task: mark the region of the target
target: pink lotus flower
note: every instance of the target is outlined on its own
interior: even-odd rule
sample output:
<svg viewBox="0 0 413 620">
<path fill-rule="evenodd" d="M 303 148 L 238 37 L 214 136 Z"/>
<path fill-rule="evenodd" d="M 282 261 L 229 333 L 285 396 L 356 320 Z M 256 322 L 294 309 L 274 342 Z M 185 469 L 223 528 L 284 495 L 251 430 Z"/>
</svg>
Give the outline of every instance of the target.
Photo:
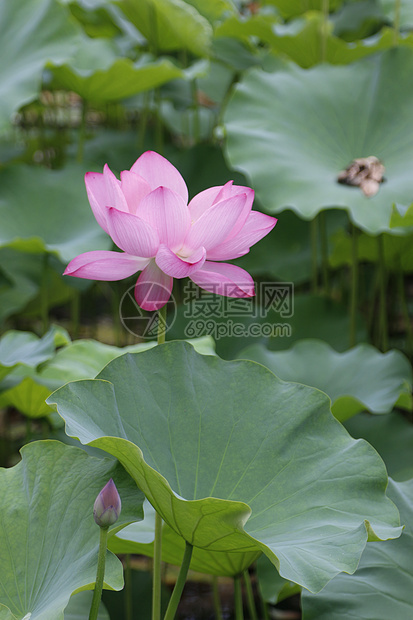
<svg viewBox="0 0 413 620">
<path fill-rule="evenodd" d="M 124 279 L 142 270 L 135 287 L 135 299 L 144 310 L 157 310 L 167 303 L 172 290 L 173 278 L 189 278 L 204 290 L 231 297 L 249 297 L 255 295 L 253 279 L 245 270 L 231 264 L 216 262 L 238 258 L 247 253 L 251 246 L 272 230 L 277 219 L 251 210 L 255 192 L 248 187 L 234 186 L 230 180 L 225 186 L 212 187 L 198 194 L 188 203 L 188 191 L 184 180 L 176 168 L 159 154 L 149 151 L 141 155 L 129 171 L 122 171 L 120 182 L 106 164 L 103 173 L 88 172 L 84 178 L 90 204 L 97 221 L 122 251 L 93 251 L 82 254 L 71 261 L 64 274 L 82 278 L 111 281 Z"/>
</svg>

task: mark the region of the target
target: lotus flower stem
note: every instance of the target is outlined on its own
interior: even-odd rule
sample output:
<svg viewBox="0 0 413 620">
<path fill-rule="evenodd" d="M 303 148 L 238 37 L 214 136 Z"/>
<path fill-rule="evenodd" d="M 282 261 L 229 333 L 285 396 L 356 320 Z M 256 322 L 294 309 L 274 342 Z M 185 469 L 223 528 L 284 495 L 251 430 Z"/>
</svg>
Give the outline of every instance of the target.
<svg viewBox="0 0 413 620">
<path fill-rule="evenodd" d="M 193 547 L 190 543 L 186 542 L 184 555 L 178 577 L 163 620 L 173 620 L 175 616 L 178 606 L 185 584 L 192 556 Z"/>
<path fill-rule="evenodd" d="M 379 340 L 382 351 L 385 352 L 388 350 L 388 334 L 386 293 L 387 279 L 384 250 L 384 239 L 382 234 L 377 237 L 378 249 L 379 271 L 380 301 L 379 328 L 380 337 Z"/>
<path fill-rule="evenodd" d="M 317 218 L 315 217 L 310 224 L 311 243 L 312 261 L 312 293 L 315 294 L 317 293 L 318 283 L 318 227 Z"/>
<path fill-rule="evenodd" d="M 153 568 L 152 604 L 152 620 L 160 620 L 161 610 L 161 574 L 162 552 L 162 519 L 158 512 L 155 512 L 155 532 L 154 545 Z M 158 330 L 157 341 L 158 345 L 165 343 L 165 332 L 167 307 L 166 305 L 158 310 Z"/>
<path fill-rule="evenodd" d="M 249 613 L 251 620 L 258 620 L 258 616 L 255 604 L 253 590 L 250 575 L 248 569 L 246 569 L 243 574 L 246 591 Z"/>
<path fill-rule="evenodd" d="M 235 614 L 235 620 L 244 620 L 243 608 L 242 591 L 241 579 L 241 575 L 237 575 L 239 576 L 234 577 L 234 592 Z"/>
<path fill-rule="evenodd" d="M 109 527 L 100 527 L 100 536 L 98 558 L 98 562 L 96 579 L 94 592 L 89 616 L 89 620 L 97 620 L 100 603 L 101 599 L 105 569 L 108 531 Z"/>
<path fill-rule="evenodd" d="M 218 578 L 214 575 L 212 578 L 212 582 L 213 598 L 215 614 L 215 620 L 222 620 L 222 611 L 219 593 L 218 584 Z"/>
<path fill-rule="evenodd" d="M 353 225 L 351 226 L 352 248 L 351 277 L 350 315 L 350 347 L 354 347 L 356 343 L 356 317 L 358 302 L 358 287 L 359 273 L 358 250 L 358 229 Z"/>
</svg>

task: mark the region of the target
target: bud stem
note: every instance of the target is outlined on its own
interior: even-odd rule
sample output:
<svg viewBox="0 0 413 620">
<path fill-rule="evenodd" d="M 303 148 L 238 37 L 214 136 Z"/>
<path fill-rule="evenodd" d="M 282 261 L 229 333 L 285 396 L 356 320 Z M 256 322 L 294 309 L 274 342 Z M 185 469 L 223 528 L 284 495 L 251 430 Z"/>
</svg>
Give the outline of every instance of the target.
<svg viewBox="0 0 413 620">
<path fill-rule="evenodd" d="M 186 542 L 184 554 L 178 577 L 163 620 L 173 620 L 177 610 L 185 584 L 192 556 L 193 547 L 190 543 Z"/>
<path fill-rule="evenodd" d="M 106 554 L 107 547 L 108 527 L 100 527 L 100 536 L 98 557 L 97 570 L 94 592 L 88 620 L 97 620 L 99 608 L 101 600 L 105 570 Z"/>
</svg>

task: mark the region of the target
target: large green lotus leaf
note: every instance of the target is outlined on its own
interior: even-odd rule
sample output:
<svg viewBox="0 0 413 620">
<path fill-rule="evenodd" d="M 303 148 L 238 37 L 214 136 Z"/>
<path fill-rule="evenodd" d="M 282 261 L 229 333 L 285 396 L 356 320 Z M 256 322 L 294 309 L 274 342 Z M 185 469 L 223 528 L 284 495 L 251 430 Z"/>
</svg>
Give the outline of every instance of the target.
<svg viewBox="0 0 413 620">
<path fill-rule="evenodd" d="M 51 328 L 44 336 L 40 338 L 33 333 L 14 330 L 10 330 L 3 335 L 0 340 L 0 380 L 19 365 L 22 365 L 33 368 L 54 356 L 56 344 L 56 337 L 59 338 L 58 344 L 67 344 L 67 340 L 61 341 L 58 333 L 55 328 Z"/>
<path fill-rule="evenodd" d="M 71 20 L 68 11 L 54 0 L 14 0 L 10 2 L 6 1 L 0 3 L 0 55 L 2 59 L 0 71 L 0 132 L 8 127 L 12 114 L 21 106 L 35 98 L 40 90 L 43 70 L 47 61 L 52 59 L 56 62 L 63 62 L 72 54 L 79 39 L 79 30 Z"/>
<path fill-rule="evenodd" d="M 320 63 L 322 53 L 320 31 L 324 20 L 320 13 L 307 13 L 304 18 L 300 18 L 286 25 L 277 23 L 276 18 L 263 15 L 255 15 L 247 19 L 241 17 L 233 16 L 219 26 L 216 30 L 216 36 L 232 36 L 246 41 L 253 36 L 268 44 L 273 52 L 286 56 L 302 67 L 308 68 Z M 394 45 L 394 31 L 390 28 L 385 28 L 379 33 L 366 39 L 349 43 L 333 35 L 333 25 L 330 23 L 328 34 L 326 38 L 325 61 L 332 64 L 347 64 L 382 50 L 388 49 Z M 413 44 L 413 37 L 406 37 L 402 40 L 405 45 Z"/>
<path fill-rule="evenodd" d="M 49 398 L 65 421 L 67 435 L 78 437 L 82 443 L 101 448 L 119 459 L 169 526 L 185 540 L 197 547 L 211 551 L 249 553 L 263 551 L 279 569 L 281 575 L 316 592 L 340 571 L 354 572 L 366 540 L 399 536 L 397 511 L 384 494 L 387 478 L 383 463 L 368 443 L 353 440 L 331 414 L 328 399 L 322 392 L 301 385 L 284 383 L 262 366 L 248 361 L 226 362 L 216 357 L 198 355 L 186 342 L 171 342 L 142 353 L 122 356 L 110 363 L 94 381 L 82 381 L 66 384 Z"/>
<path fill-rule="evenodd" d="M 197 55 L 203 56 L 208 55 L 212 36 L 212 28 L 209 22 L 190 4 L 182 0 L 118 0 L 117 4 L 128 18 L 147 39 L 155 50 L 162 51 L 186 49 Z"/>
<path fill-rule="evenodd" d="M 93 506 L 96 496 L 110 478 L 114 480 L 122 500 L 122 510 L 119 520 L 109 531 L 109 535 L 113 535 L 127 524 L 142 518 L 143 495 L 123 468 L 112 460 L 91 457 L 82 450 L 54 441 L 42 441 L 29 444 L 22 448 L 22 461 L 13 468 L 0 470 L 0 483 L 2 502 L 0 538 L 0 559 L 2 568 L 0 576 L 0 603 L 8 608 L 20 619 L 27 614 L 31 614 L 31 620 L 63 620 L 63 612 L 72 593 L 93 587 L 96 575 L 99 529 L 93 518 Z M 108 552 L 105 576 L 106 588 L 118 590 L 123 587 L 123 576 L 122 565 L 116 557 Z"/>
<path fill-rule="evenodd" d="M 155 511 L 147 500 L 144 504 L 144 520 L 138 523 L 133 523 L 125 528 L 110 540 L 109 549 L 116 554 L 125 553 L 133 553 L 153 557 L 153 547 L 155 523 Z M 195 571 L 220 576 L 236 576 L 246 567 L 256 560 L 260 553 L 254 551 L 242 553 L 232 552 L 212 551 L 195 547 L 192 555 L 190 568 Z M 163 523 L 162 536 L 162 560 L 168 564 L 181 565 L 185 547 L 184 539 L 165 523 Z"/>
<path fill-rule="evenodd" d="M 105 344 L 92 340 L 82 339 L 69 344 L 60 350 L 35 373 L 18 371 L 9 375 L 8 379 L 0 385 L 3 391 L 0 395 L 0 407 L 12 406 L 28 417 L 39 418 L 50 414 L 53 410 L 45 401 L 54 390 L 68 382 L 88 378 L 93 378 L 113 359 L 128 352 L 141 352 L 157 346 L 154 341 L 132 345 L 123 348 Z M 211 337 L 206 337 L 190 340 L 194 347 L 199 353 L 207 355 L 215 355 L 214 343 Z"/>
<path fill-rule="evenodd" d="M 413 617 L 413 577 L 411 567 L 411 559 L 413 551 L 413 480 L 397 483 L 390 480 L 388 490 L 389 496 L 396 504 L 400 511 L 401 521 L 405 524 L 405 528 L 399 540 L 388 541 L 383 544 L 374 543 L 368 546 L 363 554 L 358 568 L 354 575 L 339 575 L 329 583 L 323 591 L 315 597 L 303 591 L 302 603 L 304 620 L 346 620 L 353 617 L 359 620 L 386 620 L 393 618 L 402 620 Z"/>
<path fill-rule="evenodd" d="M 225 113 L 225 121 L 227 136 L 227 152 L 231 165 L 248 175 L 265 210 L 273 214 L 289 207 L 305 219 L 311 219 L 322 209 L 336 207 L 348 210 L 351 218 L 361 229 L 374 234 L 388 229 L 393 203 L 410 204 L 413 191 L 413 177 L 409 164 L 413 145 L 413 108 L 410 104 L 413 96 L 413 82 L 409 77 L 413 70 L 413 51 L 408 49 L 393 49 L 344 67 L 319 66 L 307 71 L 293 65 L 272 74 L 253 69 L 239 83 Z M 356 187 L 339 184 L 336 176 L 355 159 L 375 155 L 384 162 L 385 180 L 374 197 L 368 198 Z"/>
<path fill-rule="evenodd" d="M 400 351 L 393 350 L 383 354 L 370 345 L 362 344 L 344 353 L 338 353 L 326 343 L 318 340 L 305 340 L 296 343 L 291 349 L 284 351 L 270 351 L 262 345 L 258 344 L 247 348 L 239 354 L 239 358 L 252 360 L 262 364 L 283 380 L 296 382 L 317 388 L 328 394 L 332 402 L 332 414 L 342 422 L 363 410 L 378 414 L 390 413 L 395 405 L 412 410 L 412 371 L 409 361 Z"/>
<path fill-rule="evenodd" d="M 398 481 L 402 481 L 413 478 L 413 461 L 412 456 L 413 434 L 413 427 L 410 421 L 401 412 L 395 411 L 385 416 L 374 416 L 362 413 L 345 422 L 345 427 L 354 438 L 362 438 L 368 441 L 377 451 L 385 462 L 387 471 L 392 478 Z"/>
<path fill-rule="evenodd" d="M 89 206 L 83 180 L 85 170 L 80 166 L 73 164 L 62 170 L 56 171 L 22 165 L 0 170 L 0 216 L 1 220 L 0 245 L 7 246 L 26 252 L 34 253 L 48 251 L 58 254 L 62 261 L 67 262 L 80 253 L 91 250 L 111 248 L 111 240 L 98 225 Z"/>
<path fill-rule="evenodd" d="M 88 617 L 91 605 L 93 594 L 93 592 L 82 591 L 72 596 L 67 606 L 64 611 L 64 620 L 84 620 Z M 109 614 L 103 604 L 101 602 L 99 609 L 97 620 L 110 620 Z"/>
<path fill-rule="evenodd" d="M 412 235 L 397 236 L 383 233 L 383 246 L 386 268 L 391 271 L 397 271 L 402 270 L 408 272 L 413 271 L 413 252 Z M 336 268 L 345 265 L 351 265 L 353 260 L 352 255 L 352 239 L 351 234 L 343 230 L 334 234 L 332 238 L 332 250 L 329 259 L 332 267 Z M 379 245 L 376 237 L 363 233 L 358 235 L 357 244 L 357 252 L 359 262 L 379 263 Z"/>
<path fill-rule="evenodd" d="M 88 101 L 101 102 L 119 100 L 157 87 L 171 80 L 183 77 L 183 72 L 168 59 L 153 60 L 150 56 L 141 58 L 137 63 L 127 58 L 118 58 L 108 67 L 104 69 L 97 69 L 85 64 L 83 57 L 73 63 L 61 65 L 53 68 L 56 85 L 75 92 Z"/>
</svg>

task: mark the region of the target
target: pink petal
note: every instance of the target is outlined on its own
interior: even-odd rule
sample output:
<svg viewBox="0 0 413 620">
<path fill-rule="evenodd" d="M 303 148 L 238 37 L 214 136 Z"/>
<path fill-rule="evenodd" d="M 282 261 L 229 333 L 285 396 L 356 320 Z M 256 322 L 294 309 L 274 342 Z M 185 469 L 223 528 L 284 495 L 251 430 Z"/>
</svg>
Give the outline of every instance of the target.
<svg viewBox="0 0 413 620">
<path fill-rule="evenodd" d="M 188 190 L 185 182 L 178 170 L 166 159 L 157 153 L 152 151 L 147 151 L 141 155 L 133 165 L 130 171 L 139 175 L 148 182 L 152 190 L 161 186 L 169 188 L 181 196 L 187 205 L 188 199 Z"/>
<path fill-rule="evenodd" d="M 173 278 L 162 272 L 153 259 L 142 272 L 137 281 L 135 288 L 135 298 L 140 307 L 149 311 L 157 310 L 164 306 L 168 301 L 171 294 L 173 283 Z"/>
<path fill-rule="evenodd" d="M 128 211 L 127 202 L 122 192 L 120 183 L 105 163 L 103 174 L 91 172 L 86 173 L 85 178 L 86 189 L 91 207 L 97 221 L 104 230 L 108 232 L 106 216 L 106 207 L 114 207 L 122 211 Z"/>
<path fill-rule="evenodd" d="M 188 206 L 191 216 L 192 221 L 194 222 L 208 209 L 216 202 L 216 198 L 221 191 L 223 186 L 215 186 L 207 189 L 197 194 L 190 202 Z"/>
<path fill-rule="evenodd" d="M 178 256 L 167 247 L 165 245 L 161 245 L 155 259 L 158 266 L 163 272 L 175 278 L 181 278 L 189 276 L 196 271 L 201 268 L 205 261 L 206 255 L 206 251 L 204 248 L 200 248 L 194 252 L 191 256 L 184 258 Z"/>
<path fill-rule="evenodd" d="M 237 266 L 225 263 L 213 263 L 207 261 L 197 272 L 190 276 L 190 279 L 200 287 L 210 292 L 224 296 L 233 297 L 251 297 L 255 295 L 254 287 L 254 283 L 250 275 L 244 270 Z"/>
<path fill-rule="evenodd" d="M 188 206 L 191 214 L 191 219 L 194 222 L 208 209 L 214 204 L 223 200 L 239 194 L 247 193 L 249 207 L 248 212 L 251 210 L 254 197 L 254 192 L 250 187 L 236 186 L 233 185 L 233 181 L 229 181 L 223 186 L 212 187 L 196 195 L 190 202 Z"/>
<path fill-rule="evenodd" d="M 126 200 L 128 206 L 129 212 L 135 214 L 138 207 L 141 201 L 151 190 L 150 185 L 141 177 L 137 174 L 126 170 L 121 172 L 121 188 Z"/>
<path fill-rule="evenodd" d="M 248 217 L 245 214 L 245 207 L 247 199 L 246 194 L 239 194 L 215 204 L 202 214 L 202 216 L 192 225 L 184 242 L 184 252 L 186 253 L 199 247 L 205 247 L 207 251 L 211 248 L 219 244 L 229 236 L 239 217 Z"/>
<path fill-rule="evenodd" d="M 260 240 L 272 230 L 277 222 L 277 219 L 256 211 L 252 211 L 249 215 L 247 220 L 244 226 L 238 234 L 234 237 L 232 236 L 227 240 L 208 251 L 207 256 L 208 260 L 232 260 L 248 253 L 250 247 Z"/>
<path fill-rule="evenodd" d="M 126 213 L 109 207 L 107 217 L 109 233 L 116 245 L 126 253 L 146 258 L 151 258 L 156 255 L 159 245 L 159 240 L 157 232 L 145 221 L 130 213 Z"/>
<path fill-rule="evenodd" d="M 160 242 L 168 246 L 171 250 L 176 251 L 182 246 L 185 237 L 190 227 L 190 216 L 188 208 L 181 196 L 173 191 L 165 187 L 158 187 L 143 199 L 137 211 L 137 216 L 144 220 L 149 224 L 157 231 Z"/>
<path fill-rule="evenodd" d="M 73 259 L 69 264 L 63 274 L 86 279 L 106 281 L 114 281 L 124 279 L 145 268 L 148 263 L 148 259 L 138 257 L 112 251 L 91 251 L 82 254 Z"/>
</svg>

